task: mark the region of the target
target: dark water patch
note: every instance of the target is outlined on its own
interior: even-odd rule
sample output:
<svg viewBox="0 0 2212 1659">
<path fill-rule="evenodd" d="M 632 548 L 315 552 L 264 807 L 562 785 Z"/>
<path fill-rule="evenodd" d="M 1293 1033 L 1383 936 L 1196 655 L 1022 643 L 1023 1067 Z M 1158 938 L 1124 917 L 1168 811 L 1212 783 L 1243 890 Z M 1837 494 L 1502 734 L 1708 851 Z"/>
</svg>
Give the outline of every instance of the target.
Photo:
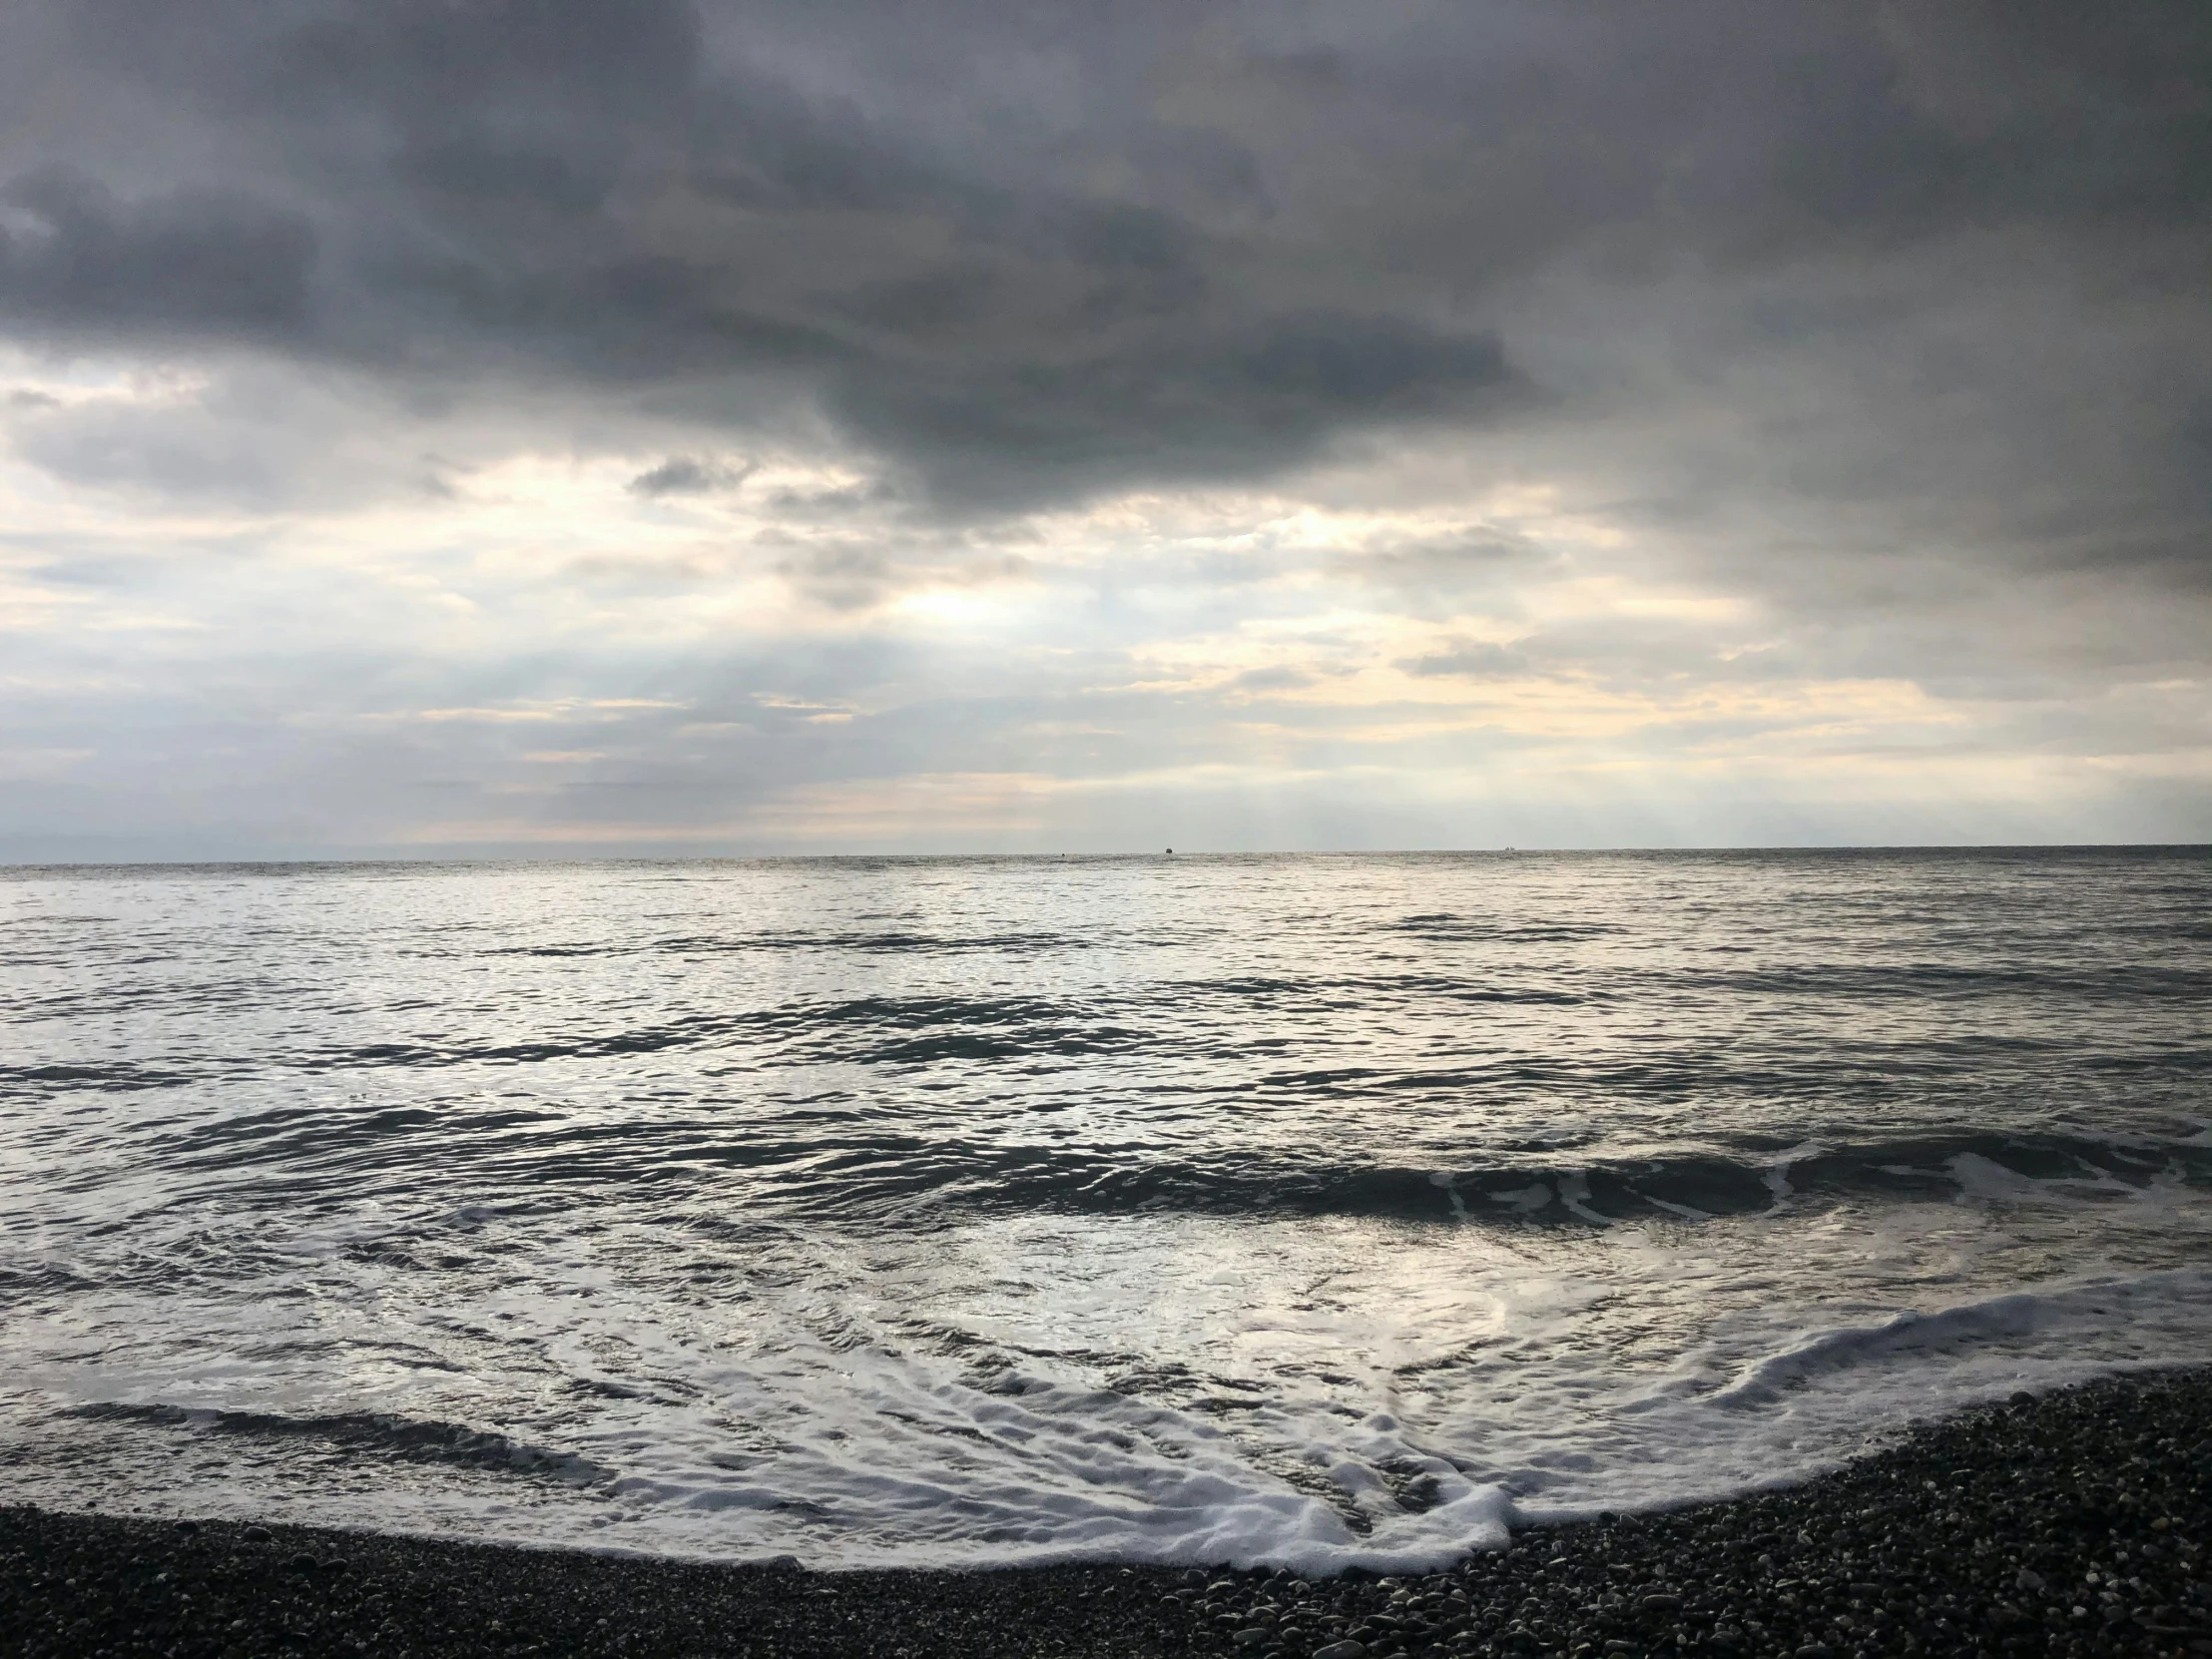
<svg viewBox="0 0 2212 1659">
<path fill-rule="evenodd" d="M 98 986 L 19 997 L 0 1012 L 0 1023 L 29 1023 L 60 1020 L 87 1021 L 111 1016 L 142 1017 L 151 1013 L 171 1014 L 204 1011 L 231 1013 L 247 1007 L 265 1007 L 280 999 L 293 1007 L 313 1000 L 320 990 L 313 982 L 268 978 L 168 981 L 149 978 L 104 983 Z"/>
<path fill-rule="evenodd" d="M 1567 1007 L 1607 1000 L 1602 994 L 1553 987 L 1486 983 L 1470 978 L 1431 974 L 1370 976 L 1355 982 L 1360 989 L 1412 995 L 1455 1003 L 1496 1003 Z"/>
<path fill-rule="evenodd" d="M 612 944 L 578 944 L 574 945 L 523 945 L 487 948 L 471 954 L 492 957 L 544 957 L 549 958 L 590 957 L 634 954 L 637 947 Z"/>
<path fill-rule="evenodd" d="M 1143 997 L 1145 1006 L 1192 1009 L 1221 1004 L 1233 1013 L 1239 1004 L 1263 1004 L 1285 1010 L 1319 1009 L 1362 1010 L 1382 1005 L 1368 1000 L 1372 997 L 1412 998 L 1459 1004 L 1491 1003 L 1565 1007 L 1603 1000 L 1603 995 L 1579 985 L 1571 989 L 1555 985 L 1500 982 L 1495 978 L 1427 973 L 1395 973 L 1266 977 L 1244 976 L 1187 979 L 1164 983 Z"/>
<path fill-rule="evenodd" d="M 1049 1056 L 1067 1057 L 1125 1051 L 1143 1040 L 1141 1032 L 1113 1026 L 1082 1027 L 1031 1027 L 1016 1034 L 947 1034 L 879 1044 L 846 1056 L 855 1062 L 894 1065 L 925 1065 L 944 1060 L 984 1061 Z"/>
<path fill-rule="evenodd" d="M 785 1058 L 864 1064 L 915 1065 L 946 1059 L 984 1060 L 1114 1051 L 1144 1040 L 1144 1032 L 1087 1019 L 1076 1009 L 1034 997 L 928 996 L 796 1002 L 732 1013 L 697 1013 L 658 1025 L 599 1033 L 503 1042 L 388 1041 L 311 1052 L 292 1063 L 301 1071 L 462 1066 L 516 1066 L 568 1061 L 628 1058 L 673 1051 L 761 1046 Z"/>
<path fill-rule="evenodd" d="M 1437 941 L 1504 944 L 1581 942 L 1628 932 L 1626 924 L 1558 921 L 1507 921 L 1442 912 L 1430 912 L 1404 916 L 1382 925 L 1380 931 L 1411 934 Z"/>
<path fill-rule="evenodd" d="M 565 1121 L 554 1113 L 425 1106 L 371 1107 L 347 1110 L 299 1105 L 191 1124 L 142 1143 L 140 1157 L 178 1171 L 256 1171 L 312 1185 L 318 1173 L 357 1159 L 396 1186 L 429 1173 L 427 1166 L 442 1158 L 448 1166 L 470 1160 L 514 1130 Z M 412 1140 L 424 1148 L 422 1160 L 409 1159 L 400 1148 Z"/>
<path fill-rule="evenodd" d="M 498 1432 L 383 1413 L 347 1413 L 301 1416 L 262 1412 L 192 1409 L 173 1405 L 102 1402 L 70 1408 L 63 1415 L 98 1421 L 137 1424 L 272 1441 L 309 1442 L 350 1457 L 445 1465 L 555 1481 L 578 1486 L 609 1482 L 615 1472 L 576 1454 L 530 1445 Z"/>
<path fill-rule="evenodd" d="M 786 951 L 844 952 L 924 956 L 984 952 L 1023 954 L 1090 948 L 1096 941 L 1084 936 L 1055 931 L 1020 931 L 966 935 L 893 930 L 839 932 L 811 930 L 724 935 L 692 935 L 663 938 L 651 946 L 656 952 L 682 956 L 730 952 L 740 953 Z"/>
<path fill-rule="evenodd" d="M 17 1266 L 0 1265 L 0 1302 L 18 1306 L 41 1295 L 56 1294 L 74 1296 L 101 1289 L 104 1282 L 65 1266 L 54 1264 Z"/>
<path fill-rule="evenodd" d="M 1254 1088 L 1299 1091 L 1338 1091 L 1349 1085 L 1365 1084 L 1391 1075 L 1377 1068 L 1364 1066 L 1340 1066 L 1265 1073 L 1253 1079 Z"/>
<path fill-rule="evenodd" d="M 2121 958 L 2099 963 L 2090 952 L 2075 948 L 2064 962 L 2008 961 L 1987 965 L 1926 961 L 1887 963 L 1781 964 L 1727 972 L 1684 966 L 1648 976 L 1656 988 L 1699 991 L 1722 995 L 1781 994 L 1816 1000 L 1987 996 L 2029 998 L 2105 999 L 2129 1001 L 2212 998 L 2212 966 L 2156 964 Z"/>
<path fill-rule="evenodd" d="M 86 1062 L 55 1062 L 22 1066 L 0 1066 L 0 1100 L 15 1094 L 38 1099 L 59 1090 L 126 1092 L 174 1087 L 199 1080 L 199 1073 L 126 1061 Z"/>
<path fill-rule="evenodd" d="M 104 969 L 126 968 L 137 969 L 180 962 L 186 959 L 183 953 L 148 952 L 139 945 L 121 942 L 107 943 L 96 941 L 58 941 L 46 951 L 22 951 L 0 952 L 0 969 L 70 970 L 79 968 L 89 961 Z"/>
<path fill-rule="evenodd" d="M 1190 979 L 1163 983 L 1152 992 L 1152 1000 L 1184 1005 L 1196 997 L 1223 997 L 1235 999 L 1256 999 L 1291 994 L 1310 994 L 1316 986 L 1317 980 L 1301 976 L 1236 975 L 1217 978 Z"/>
</svg>

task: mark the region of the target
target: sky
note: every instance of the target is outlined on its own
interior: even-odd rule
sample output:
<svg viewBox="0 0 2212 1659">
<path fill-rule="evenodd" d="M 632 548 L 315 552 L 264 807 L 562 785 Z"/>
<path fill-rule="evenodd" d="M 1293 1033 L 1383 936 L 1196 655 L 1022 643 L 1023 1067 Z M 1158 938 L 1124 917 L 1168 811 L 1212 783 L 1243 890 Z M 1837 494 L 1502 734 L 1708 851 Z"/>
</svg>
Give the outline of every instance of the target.
<svg viewBox="0 0 2212 1659">
<path fill-rule="evenodd" d="M 1038 5 L 1028 0 L 15 0 L 0 9 L 0 860 L 2207 840 L 2212 834 L 2212 6 L 2031 0 Z"/>
</svg>

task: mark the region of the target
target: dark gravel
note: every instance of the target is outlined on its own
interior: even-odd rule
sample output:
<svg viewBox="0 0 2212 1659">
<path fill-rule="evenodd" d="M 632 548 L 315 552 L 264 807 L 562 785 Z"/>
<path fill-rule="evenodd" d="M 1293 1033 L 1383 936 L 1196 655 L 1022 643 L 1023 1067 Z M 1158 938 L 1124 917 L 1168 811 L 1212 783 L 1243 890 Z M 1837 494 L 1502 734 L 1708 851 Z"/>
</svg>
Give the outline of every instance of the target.
<svg viewBox="0 0 2212 1659">
<path fill-rule="evenodd" d="M 828 1575 L 465 1545 L 308 1529 L 74 1515 L 0 1508 L 0 1653 L 34 1655 L 491 1654 L 630 1655 L 1243 1655 L 1361 1659 L 1370 1655 L 1796 1655 L 1806 1659 L 1883 1654 L 2212 1655 L 2212 1591 L 2203 1544 L 2212 1534 L 2212 1371 L 2125 1379 L 1967 1413 L 1801 1488 L 1666 1514 L 1527 1531 L 1507 1550 L 1430 1577 L 1304 1580 L 1282 1574 L 1101 1567 L 973 1573 L 876 1572 Z"/>
</svg>

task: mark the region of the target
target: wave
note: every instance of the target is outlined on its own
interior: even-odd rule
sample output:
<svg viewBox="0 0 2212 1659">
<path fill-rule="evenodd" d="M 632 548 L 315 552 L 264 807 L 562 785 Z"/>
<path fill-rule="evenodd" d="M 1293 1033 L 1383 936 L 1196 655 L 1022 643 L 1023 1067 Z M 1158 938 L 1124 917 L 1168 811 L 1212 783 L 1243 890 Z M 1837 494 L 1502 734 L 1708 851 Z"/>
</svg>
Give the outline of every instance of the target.
<svg viewBox="0 0 2212 1659">
<path fill-rule="evenodd" d="M 1360 1159 L 1343 1146 L 1223 1142 L 1203 1149 L 1133 1139 L 1133 1131 L 1042 1143 L 912 1119 L 803 1109 L 741 1122 L 701 1111 L 610 1123 L 534 1104 L 476 1101 L 442 1110 L 376 1105 L 341 1114 L 295 1105 L 141 1139 L 131 1154 L 141 1171 L 167 1171 L 179 1196 L 204 1181 L 263 1202 L 299 1203 L 372 1194 L 403 1203 L 434 1181 L 536 1203 L 536 1195 L 574 1193 L 594 1204 L 653 1193 L 656 1204 L 710 1195 L 766 1216 L 911 1231 L 982 1214 L 1344 1217 L 1497 1229 L 1691 1225 L 1737 1217 L 1813 1217 L 1843 1206 L 1965 1202 L 1993 1206 L 2157 1205 L 2212 1186 L 2212 1137 L 1981 1132 L 1645 1149 L 1621 1148 L 1586 1125 L 1564 1122 L 1471 1155 Z"/>
<path fill-rule="evenodd" d="M 1119 1213 L 1164 1211 L 1358 1217 L 1503 1226 L 1607 1227 L 1627 1223 L 1692 1223 L 1734 1216 L 1810 1213 L 1850 1202 L 2103 1203 L 2152 1200 L 2175 1185 L 2212 1186 L 2212 1148 L 2185 1143 L 2125 1144 L 2088 1137 L 1958 1135 L 1835 1146 L 1563 1162 L 1555 1150 L 1434 1167 L 1235 1156 L 1128 1163 L 1067 1153 L 947 1156 L 944 1148 L 929 1148 L 909 1187 L 896 1169 L 869 1169 L 863 1156 L 835 1172 L 845 1202 L 867 1210 L 904 1196 L 941 1198 L 948 1207 Z"/>
</svg>

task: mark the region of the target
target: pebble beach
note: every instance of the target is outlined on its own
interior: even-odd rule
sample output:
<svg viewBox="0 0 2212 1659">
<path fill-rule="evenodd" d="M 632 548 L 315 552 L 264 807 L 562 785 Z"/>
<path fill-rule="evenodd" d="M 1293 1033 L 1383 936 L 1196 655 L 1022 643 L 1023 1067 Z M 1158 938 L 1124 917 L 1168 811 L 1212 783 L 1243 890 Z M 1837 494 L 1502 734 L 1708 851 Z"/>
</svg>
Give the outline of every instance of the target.
<svg viewBox="0 0 2212 1659">
<path fill-rule="evenodd" d="M 0 1651 L 27 1656 L 517 1655 L 1252 1656 L 1256 1659 L 1433 1659 L 1449 1655 L 1630 1659 L 1677 1653 L 1829 1659 L 1881 1655 L 2212 1655 L 2212 1371 L 2125 1376 L 1967 1410 L 1806 1484 L 1675 1511 L 1521 1529 L 1510 1544 L 1429 1576 L 1302 1578 L 1281 1571 L 1093 1565 L 988 1572 L 806 1572 L 786 1564 L 731 1566 L 235 1522 L 0 1509 Z"/>
</svg>

